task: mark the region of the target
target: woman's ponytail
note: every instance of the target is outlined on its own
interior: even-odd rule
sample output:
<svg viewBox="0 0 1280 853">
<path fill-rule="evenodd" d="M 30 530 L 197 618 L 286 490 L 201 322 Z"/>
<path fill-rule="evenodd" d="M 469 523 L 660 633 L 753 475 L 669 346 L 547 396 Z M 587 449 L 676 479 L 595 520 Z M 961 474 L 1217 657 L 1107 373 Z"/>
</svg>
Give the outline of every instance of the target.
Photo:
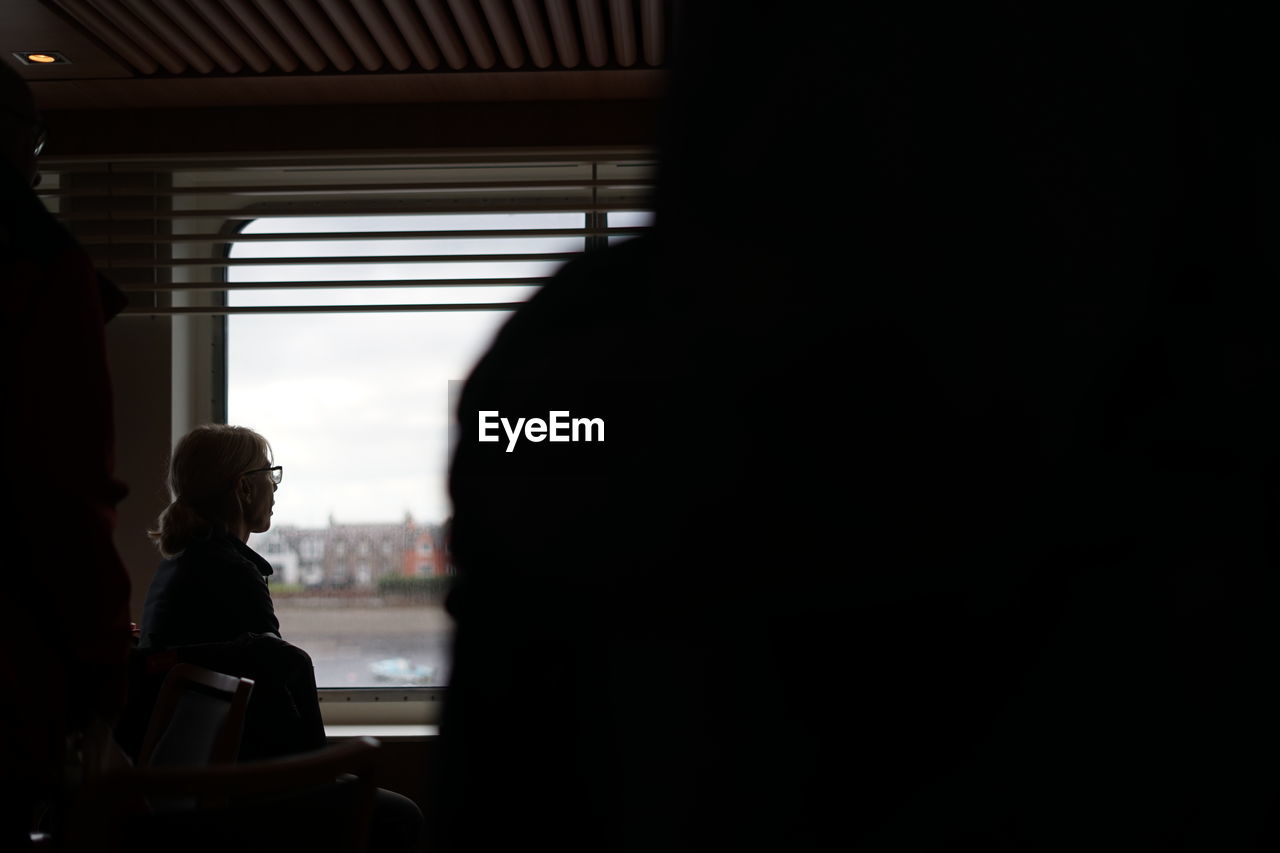
<svg viewBox="0 0 1280 853">
<path fill-rule="evenodd" d="M 162 556 L 170 558 L 185 550 L 192 542 L 209 535 L 212 524 L 200 514 L 184 500 L 180 498 L 171 502 L 159 516 L 156 529 L 148 531 L 148 535 L 158 548 Z"/>
</svg>

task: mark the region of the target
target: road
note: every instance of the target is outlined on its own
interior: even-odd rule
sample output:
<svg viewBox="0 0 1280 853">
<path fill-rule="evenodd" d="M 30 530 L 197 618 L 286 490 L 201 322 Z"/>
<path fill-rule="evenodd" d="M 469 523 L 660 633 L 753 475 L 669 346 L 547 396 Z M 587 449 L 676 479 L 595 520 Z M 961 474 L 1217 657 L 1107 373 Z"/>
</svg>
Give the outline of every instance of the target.
<svg viewBox="0 0 1280 853">
<path fill-rule="evenodd" d="M 379 687 L 398 686 L 397 682 L 376 679 L 369 666 L 375 661 L 393 658 L 406 658 L 413 667 L 431 667 L 433 672 L 422 680 L 398 682 L 420 685 L 442 685 L 447 682 L 452 621 L 440 606 L 395 606 L 357 605 L 324 606 L 311 599 L 296 601 L 277 599 L 275 608 L 284 638 L 308 652 L 314 660 L 318 687 Z"/>
</svg>

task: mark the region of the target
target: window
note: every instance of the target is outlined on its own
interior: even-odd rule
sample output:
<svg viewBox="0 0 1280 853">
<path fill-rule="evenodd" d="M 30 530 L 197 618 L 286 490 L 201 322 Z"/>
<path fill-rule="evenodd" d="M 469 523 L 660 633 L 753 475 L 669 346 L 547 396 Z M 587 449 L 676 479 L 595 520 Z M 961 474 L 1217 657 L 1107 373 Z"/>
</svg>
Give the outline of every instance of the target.
<svg viewBox="0 0 1280 853">
<path fill-rule="evenodd" d="M 451 623 L 442 606 L 447 587 L 447 566 L 434 558 L 432 544 L 448 520 L 449 382 L 465 379 L 515 305 L 527 299 L 563 262 L 591 246 L 590 224 L 612 225 L 606 211 L 526 211 L 263 217 L 246 223 L 228 252 L 229 306 L 396 306 L 430 310 L 232 314 L 227 321 L 227 421 L 252 426 L 267 436 L 290 476 L 277 495 L 274 524 L 286 537 L 330 536 L 334 554 L 316 582 L 274 595 L 283 635 L 312 652 L 319 686 L 438 685 L 447 682 Z M 645 211 L 619 212 L 617 228 L 647 226 Z"/>
<path fill-rule="evenodd" d="M 446 585 L 432 582 L 435 567 L 415 563 L 412 543 L 415 530 L 438 531 L 447 520 L 449 382 L 465 378 L 511 310 L 476 309 L 430 312 L 233 315 L 227 321 L 227 420 L 256 428 L 273 443 L 277 461 L 288 466 L 289 477 L 277 494 L 273 528 L 287 537 L 335 535 L 333 563 L 309 586 L 276 591 L 274 597 L 283 635 L 312 654 L 320 687 L 345 687 L 390 684 L 438 685 L 447 681 L 450 621 L 442 608 Z M 229 304 L 450 304 L 524 301 L 536 287 L 494 282 L 548 277 L 569 254 L 586 249 L 586 213 L 523 213 L 257 219 L 240 234 L 311 237 L 307 239 L 233 243 L 230 259 L 305 259 L 307 263 L 231 266 L 228 277 L 233 283 L 374 280 L 451 281 L 436 288 L 329 288 L 324 290 L 232 291 Z M 315 238 L 328 233 L 360 234 L 365 231 L 384 237 L 330 241 Z M 503 236 L 502 231 L 573 231 L 561 236 Z M 447 235 L 417 239 L 413 231 Z M 431 257 L 431 261 L 405 262 L 404 257 Z M 431 554 L 426 540 L 418 553 Z"/>
<path fill-rule="evenodd" d="M 601 155 L 518 153 L 461 162 L 456 157 L 334 158 L 209 162 L 50 163 L 42 186 L 48 204 L 94 252 L 100 268 L 130 295 L 133 324 L 157 317 L 172 325 L 172 422 L 175 435 L 204 420 L 244 423 L 267 435 L 287 472 L 277 496 L 274 524 L 262 546 L 277 569 L 271 584 L 286 637 L 311 652 L 322 688 L 440 684 L 447 680 L 448 622 L 439 600 L 453 570 L 441 534 L 448 515 L 445 485 L 450 381 L 462 380 L 512 310 L 576 253 L 632 236 L 648 225 L 647 200 L 651 168 L 643 152 Z"/>
</svg>

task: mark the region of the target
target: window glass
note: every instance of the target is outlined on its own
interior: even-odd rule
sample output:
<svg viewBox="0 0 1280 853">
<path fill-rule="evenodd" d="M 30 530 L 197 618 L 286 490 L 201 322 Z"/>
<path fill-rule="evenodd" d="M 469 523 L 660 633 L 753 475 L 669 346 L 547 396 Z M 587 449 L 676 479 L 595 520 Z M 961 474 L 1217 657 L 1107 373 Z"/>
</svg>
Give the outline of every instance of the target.
<svg viewBox="0 0 1280 853">
<path fill-rule="evenodd" d="M 276 570 L 270 582 L 283 637 L 311 653 L 321 688 L 445 684 L 451 624 L 441 605 L 452 569 L 446 548 L 449 381 L 465 379 L 511 311 L 486 309 L 408 312 L 233 314 L 227 318 L 227 421 L 257 429 L 272 443 L 276 463 L 285 466 L 270 531 L 252 536 L 249 545 L 268 556 Z M 585 236 L 467 236 L 466 230 L 584 229 L 584 213 L 261 218 L 244 227 L 245 235 L 304 235 L 311 239 L 235 242 L 227 275 L 230 283 L 440 280 L 530 278 L 550 275 L 565 260 L 555 255 L 584 249 Z M 536 291 L 536 285 L 454 284 L 436 287 L 297 288 L 229 291 L 229 305 L 473 304 L 522 301 Z M 323 232 L 397 232 L 411 229 L 459 233 L 425 240 L 407 236 L 324 240 Z M 445 261 L 311 262 L 319 258 L 371 258 L 427 254 Z M 448 260 L 452 255 L 551 255 L 519 260 Z M 307 263 L 238 264 L 242 260 L 307 259 Z"/>
<path fill-rule="evenodd" d="M 653 224 L 654 216 L 653 212 L 649 210 L 620 210 L 618 211 L 609 211 L 606 215 L 607 227 L 632 229 L 645 228 L 649 227 Z M 612 235 L 607 239 L 610 245 L 630 239 L 635 235 L 629 234 L 623 235 Z"/>
</svg>

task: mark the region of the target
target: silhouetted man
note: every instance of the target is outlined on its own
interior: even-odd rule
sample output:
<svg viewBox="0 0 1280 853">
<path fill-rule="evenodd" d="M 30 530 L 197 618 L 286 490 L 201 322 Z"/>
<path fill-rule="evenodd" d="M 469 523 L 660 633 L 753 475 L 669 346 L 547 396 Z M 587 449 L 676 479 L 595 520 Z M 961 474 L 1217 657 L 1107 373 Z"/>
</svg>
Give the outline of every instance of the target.
<svg viewBox="0 0 1280 853">
<path fill-rule="evenodd" d="M 458 411 L 461 438 L 453 468 L 456 647 L 444 727 L 446 841 L 453 852 L 546 843 L 560 850 L 1220 850 L 1262 846 L 1275 789 L 1274 704 L 1258 686 L 1270 669 L 1277 365 L 1269 331 L 1275 271 L 1259 240 L 1262 128 L 1250 113 L 1268 51 L 1251 34 L 1272 31 L 1252 13 L 1139 4 L 1099 15 L 1078 5 L 832 4 L 799 11 L 761 3 L 683 5 L 651 236 L 572 262 L 507 324 L 470 378 Z M 478 416 L 596 407 L 605 417 L 609 448 L 539 443 L 507 452 L 478 440 Z"/>
<path fill-rule="evenodd" d="M 0 622 L 8 635 L 0 656 L 0 754 L 3 760 L 3 845 L 25 847 L 36 802 L 56 799 L 73 780 L 68 773 L 85 771 L 83 752 L 109 737 L 109 724 L 124 702 L 124 664 L 130 644 L 129 581 L 111 540 L 116 506 L 126 490 L 112 475 L 112 407 L 103 336 L 106 312 L 120 309 L 119 293 L 97 276 L 86 254 L 44 208 L 32 190 L 43 130 L 29 90 L 13 69 L 0 64 L 0 297 L 3 301 L 3 391 L 6 407 L 3 473 L 9 516 Z"/>
</svg>

